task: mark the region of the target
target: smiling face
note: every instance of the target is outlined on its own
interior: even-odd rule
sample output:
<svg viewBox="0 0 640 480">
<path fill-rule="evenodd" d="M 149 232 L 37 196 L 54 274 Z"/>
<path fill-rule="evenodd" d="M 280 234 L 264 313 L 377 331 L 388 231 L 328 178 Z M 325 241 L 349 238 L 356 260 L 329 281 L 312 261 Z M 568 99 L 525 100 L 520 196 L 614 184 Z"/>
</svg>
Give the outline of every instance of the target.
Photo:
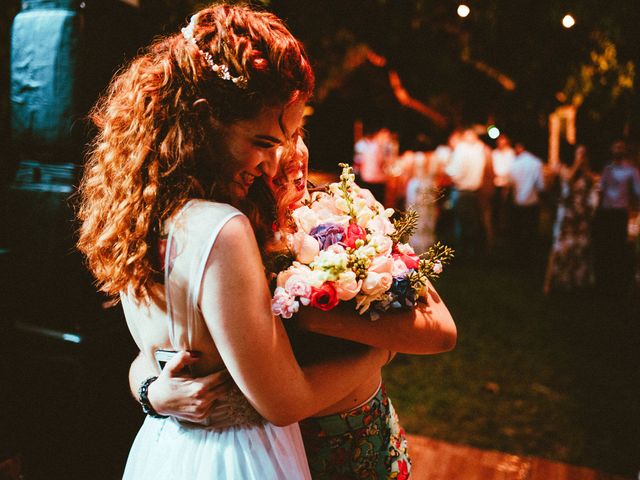
<svg viewBox="0 0 640 480">
<path fill-rule="evenodd" d="M 230 180 L 229 188 L 233 196 L 237 198 L 244 198 L 256 178 L 263 175 L 271 179 L 276 175 L 282 154 L 286 146 L 295 144 L 299 130 L 302 125 L 303 112 L 305 104 L 303 100 L 296 100 L 291 103 L 273 108 L 266 108 L 258 115 L 251 119 L 238 121 L 233 123 L 225 129 L 224 137 L 231 163 L 229 172 Z"/>
</svg>

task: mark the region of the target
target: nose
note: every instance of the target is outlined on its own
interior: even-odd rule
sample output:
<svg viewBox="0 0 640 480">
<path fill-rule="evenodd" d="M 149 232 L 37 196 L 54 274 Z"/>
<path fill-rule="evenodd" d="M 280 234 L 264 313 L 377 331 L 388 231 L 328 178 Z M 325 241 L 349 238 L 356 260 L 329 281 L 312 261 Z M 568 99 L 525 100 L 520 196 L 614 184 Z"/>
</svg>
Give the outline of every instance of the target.
<svg viewBox="0 0 640 480">
<path fill-rule="evenodd" d="M 273 178 L 277 174 L 281 155 L 280 148 L 277 148 L 265 156 L 264 160 L 261 162 L 260 167 L 262 174 L 269 178 Z"/>
</svg>

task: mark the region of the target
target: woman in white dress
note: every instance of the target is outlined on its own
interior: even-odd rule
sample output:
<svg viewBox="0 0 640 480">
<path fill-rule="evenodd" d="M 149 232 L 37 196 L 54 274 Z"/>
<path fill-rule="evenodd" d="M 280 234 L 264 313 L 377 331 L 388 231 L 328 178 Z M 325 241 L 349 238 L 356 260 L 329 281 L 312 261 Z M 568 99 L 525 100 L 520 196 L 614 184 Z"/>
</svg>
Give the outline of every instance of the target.
<svg viewBox="0 0 640 480">
<path fill-rule="evenodd" d="M 372 361 L 366 373 L 357 375 L 351 391 L 338 401 L 317 411 L 300 422 L 302 437 L 313 480 L 337 478 L 365 478 L 406 480 L 410 478 L 411 466 L 406 437 L 382 382 L 380 365 Z M 297 360 L 304 365 L 317 365 L 348 352 L 360 351 L 370 344 L 389 352 L 387 363 L 393 356 L 393 352 L 416 354 L 432 354 L 450 350 L 456 343 L 456 329 L 450 314 L 435 290 L 430 286 L 426 303 L 413 310 L 397 310 L 388 312 L 375 322 L 370 322 L 355 314 L 352 306 L 339 306 L 329 312 L 305 308 L 287 322 L 287 329 Z M 131 367 L 130 384 L 133 394 L 137 399 L 140 386 L 151 376 L 160 375 L 148 391 L 148 398 L 156 412 L 189 421 L 208 421 L 211 428 L 226 428 L 238 411 L 229 405 L 237 400 L 237 392 L 232 390 L 230 400 L 220 373 L 197 377 L 197 372 L 184 372 L 183 368 L 196 360 L 182 350 L 158 375 L 156 367 L 143 355 L 138 356 Z M 308 152 L 300 139 L 295 158 L 299 158 L 303 165 L 296 165 L 288 183 L 279 176 L 269 183 L 287 184 L 291 195 L 285 195 L 289 200 L 303 196 L 303 189 Z M 345 362 L 336 374 L 351 376 L 350 366 Z M 330 376 L 326 388 L 332 388 Z"/>
<path fill-rule="evenodd" d="M 188 360 L 184 353 L 168 361 L 167 370 L 177 371 L 187 364 L 194 376 L 207 376 L 225 367 L 240 391 L 225 397 L 226 428 L 208 428 L 216 419 L 201 416 L 184 421 L 159 415 L 145 399 L 154 377 L 146 380 L 139 393 L 148 413 L 130 453 L 124 475 L 125 479 L 310 479 L 297 421 L 343 398 L 372 370 L 379 370 L 390 355 L 386 350 L 367 348 L 300 369 L 281 322 L 271 314 L 270 296 L 258 248 L 249 218 L 241 213 L 240 208 L 255 218 L 255 211 L 245 197 L 254 180 L 260 176 L 273 177 L 284 154 L 297 144 L 305 102 L 313 89 L 313 74 L 301 45 L 275 16 L 244 7 L 218 5 L 200 11 L 181 33 L 157 41 L 115 77 L 106 93 L 91 113 L 99 131 L 90 153 L 81 187 L 79 246 L 102 291 L 121 298 L 128 325 L 145 361 L 160 375 L 153 358 L 162 350 L 186 350 L 199 353 Z"/>
</svg>

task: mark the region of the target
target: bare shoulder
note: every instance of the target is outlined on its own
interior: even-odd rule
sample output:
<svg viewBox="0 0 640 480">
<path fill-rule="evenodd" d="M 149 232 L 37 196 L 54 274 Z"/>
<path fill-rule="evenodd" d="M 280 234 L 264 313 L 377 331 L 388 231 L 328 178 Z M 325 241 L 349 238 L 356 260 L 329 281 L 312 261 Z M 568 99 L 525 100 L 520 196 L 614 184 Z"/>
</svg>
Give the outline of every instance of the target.
<svg viewBox="0 0 640 480">
<path fill-rule="evenodd" d="M 254 232 L 248 218 L 243 215 L 236 215 L 229 219 L 222 227 L 214 244 L 209 257 L 209 264 L 214 263 L 220 266 L 225 267 L 232 266 L 234 272 L 238 273 L 245 266 L 256 268 L 260 268 L 261 262 L 257 243 Z"/>
<path fill-rule="evenodd" d="M 221 229 L 216 242 L 216 246 L 225 247 L 233 247 L 233 250 L 243 246 L 256 245 L 255 235 L 248 218 L 243 215 L 236 215 L 228 220 Z"/>
</svg>

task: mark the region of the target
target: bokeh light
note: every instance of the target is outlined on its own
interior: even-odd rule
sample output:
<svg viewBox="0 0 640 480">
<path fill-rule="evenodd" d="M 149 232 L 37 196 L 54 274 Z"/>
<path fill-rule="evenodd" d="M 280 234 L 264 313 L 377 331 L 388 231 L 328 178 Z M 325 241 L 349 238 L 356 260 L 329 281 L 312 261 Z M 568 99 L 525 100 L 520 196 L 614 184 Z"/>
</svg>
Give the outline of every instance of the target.
<svg viewBox="0 0 640 480">
<path fill-rule="evenodd" d="M 576 23 L 574 18 L 571 14 L 567 14 L 563 17 L 562 21 L 562 25 L 566 28 L 572 28 L 575 24 Z"/>
<path fill-rule="evenodd" d="M 468 16 L 470 13 L 470 9 L 467 5 L 463 4 L 460 4 L 457 9 L 457 13 L 460 17 L 464 18 Z"/>
<path fill-rule="evenodd" d="M 487 128 L 487 132 L 488 136 L 492 139 L 495 139 L 499 137 L 500 135 L 500 131 L 495 125 L 491 125 Z"/>
</svg>

